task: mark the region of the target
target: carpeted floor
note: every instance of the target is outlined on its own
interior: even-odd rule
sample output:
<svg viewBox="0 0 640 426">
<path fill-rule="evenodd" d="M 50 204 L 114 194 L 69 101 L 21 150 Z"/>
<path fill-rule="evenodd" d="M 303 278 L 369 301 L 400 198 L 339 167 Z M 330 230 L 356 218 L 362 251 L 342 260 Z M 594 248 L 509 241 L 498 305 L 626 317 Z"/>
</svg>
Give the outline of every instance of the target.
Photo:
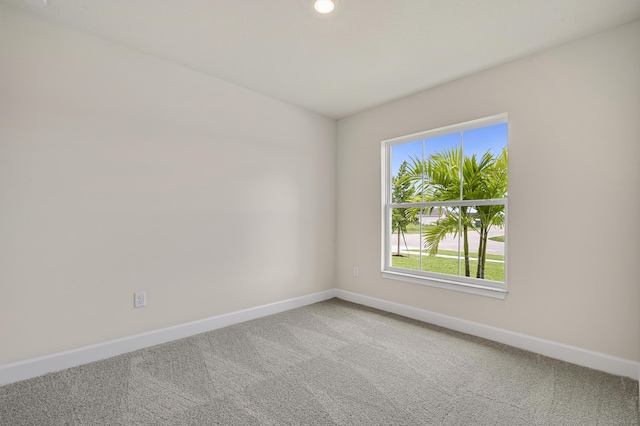
<svg viewBox="0 0 640 426">
<path fill-rule="evenodd" d="M 335 299 L 309 306 L 37 378 L 0 387 L 0 425 L 407 425 L 638 425 L 638 382 L 577 366 Z"/>
</svg>

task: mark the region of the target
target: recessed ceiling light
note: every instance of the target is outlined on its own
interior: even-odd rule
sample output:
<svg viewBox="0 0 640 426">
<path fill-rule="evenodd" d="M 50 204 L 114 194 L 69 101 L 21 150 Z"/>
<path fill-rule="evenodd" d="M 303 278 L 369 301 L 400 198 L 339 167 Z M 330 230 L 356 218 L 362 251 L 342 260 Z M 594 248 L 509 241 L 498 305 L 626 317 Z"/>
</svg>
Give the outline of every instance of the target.
<svg viewBox="0 0 640 426">
<path fill-rule="evenodd" d="M 316 0 L 314 4 L 314 7 L 316 11 L 322 14 L 326 14 L 331 12 L 333 11 L 335 6 L 333 1 L 331 0 Z"/>
</svg>

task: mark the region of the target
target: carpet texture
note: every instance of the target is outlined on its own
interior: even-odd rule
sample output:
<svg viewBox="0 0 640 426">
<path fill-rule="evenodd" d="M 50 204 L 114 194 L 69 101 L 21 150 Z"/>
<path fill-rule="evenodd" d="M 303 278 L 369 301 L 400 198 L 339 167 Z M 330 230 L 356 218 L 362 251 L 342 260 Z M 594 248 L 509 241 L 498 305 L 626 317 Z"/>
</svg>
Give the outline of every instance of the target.
<svg viewBox="0 0 640 426">
<path fill-rule="evenodd" d="M 638 382 L 574 365 L 347 302 L 334 299 L 67 370 L 0 387 L 0 425 L 429 425 L 638 425 Z"/>
</svg>

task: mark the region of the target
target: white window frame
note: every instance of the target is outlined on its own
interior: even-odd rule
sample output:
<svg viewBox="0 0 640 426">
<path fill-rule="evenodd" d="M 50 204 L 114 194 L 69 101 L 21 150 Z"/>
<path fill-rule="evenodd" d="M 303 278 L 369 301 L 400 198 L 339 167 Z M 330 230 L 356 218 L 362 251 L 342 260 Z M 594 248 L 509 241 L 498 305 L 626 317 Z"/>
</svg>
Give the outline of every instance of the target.
<svg viewBox="0 0 640 426">
<path fill-rule="evenodd" d="M 508 122 L 508 113 L 503 113 L 492 116 L 382 141 L 382 245 L 381 274 L 384 278 L 479 295 L 501 299 L 506 298 L 507 288 L 507 242 L 508 198 L 500 199 L 448 201 L 412 203 L 392 203 L 391 197 L 392 191 L 391 150 L 392 146 L 445 135 Z M 392 262 L 391 231 L 392 224 L 391 218 L 392 208 L 423 207 L 452 207 L 465 206 L 492 205 L 503 204 L 505 208 L 505 281 L 501 282 L 461 276 L 442 274 L 424 271 L 393 267 Z"/>
</svg>

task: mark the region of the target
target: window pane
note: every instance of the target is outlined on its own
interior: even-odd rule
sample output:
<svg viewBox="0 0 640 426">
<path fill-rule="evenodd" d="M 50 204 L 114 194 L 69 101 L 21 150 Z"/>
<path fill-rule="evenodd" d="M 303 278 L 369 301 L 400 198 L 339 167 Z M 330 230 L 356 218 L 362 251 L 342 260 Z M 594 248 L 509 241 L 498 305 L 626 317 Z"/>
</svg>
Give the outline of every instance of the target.
<svg viewBox="0 0 640 426">
<path fill-rule="evenodd" d="M 416 270 L 420 270 L 420 254 L 421 242 L 420 231 L 421 227 L 418 212 L 414 209 L 394 208 L 392 211 L 392 216 L 391 220 L 392 224 L 391 247 L 391 265 L 394 267 Z"/>
<path fill-rule="evenodd" d="M 438 201 L 461 200 L 460 187 L 460 133 L 453 133 L 451 134 L 425 139 L 424 144 L 424 168 L 426 172 L 424 190 L 424 201 Z"/>
<path fill-rule="evenodd" d="M 422 266 L 423 271 L 457 276 L 459 274 L 460 262 L 460 258 L 459 251 L 461 247 L 459 224 L 460 209 L 456 207 L 433 207 L 435 208 L 425 209 L 422 219 L 423 224 L 422 231 L 422 245 L 423 249 Z"/>
<path fill-rule="evenodd" d="M 488 126 L 462 132 L 463 167 L 463 200 L 507 198 L 507 122 L 495 125 Z"/>
<path fill-rule="evenodd" d="M 487 206 L 481 206 L 469 207 L 466 213 L 469 228 L 468 237 L 470 256 L 470 276 L 477 278 L 490 280 L 504 282 L 504 229 L 505 209 L 504 205 L 491 205 Z"/>
<path fill-rule="evenodd" d="M 463 148 L 466 155 L 470 156 L 474 154 L 480 156 L 488 151 L 495 155 L 499 154 L 503 148 L 507 147 L 508 123 L 501 123 L 499 124 L 482 127 L 462 132 L 463 138 L 462 137 Z"/>
<path fill-rule="evenodd" d="M 415 195 L 418 193 L 415 188 L 421 187 L 421 175 L 419 168 L 415 166 L 421 164 L 422 154 L 422 140 L 391 146 L 391 169 L 392 191 L 392 202 L 396 203 L 416 201 L 421 201 L 421 199 L 415 199 Z"/>
</svg>

